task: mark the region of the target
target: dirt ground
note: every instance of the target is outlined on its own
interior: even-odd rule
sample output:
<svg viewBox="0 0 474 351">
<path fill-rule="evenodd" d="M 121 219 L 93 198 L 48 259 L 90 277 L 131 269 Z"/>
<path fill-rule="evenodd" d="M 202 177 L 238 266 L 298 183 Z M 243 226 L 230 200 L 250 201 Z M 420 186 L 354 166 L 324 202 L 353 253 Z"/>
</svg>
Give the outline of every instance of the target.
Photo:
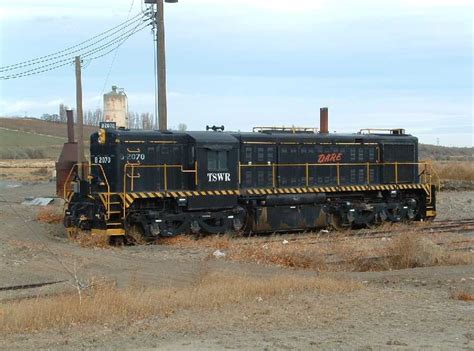
<svg viewBox="0 0 474 351">
<path fill-rule="evenodd" d="M 116 282 L 119 288 L 135 284 L 157 288 L 173 288 L 177 291 L 197 284 L 201 276 L 210 272 L 223 272 L 230 276 L 244 275 L 263 280 L 282 275 L 321 276 L 360 282 L 361 288 L 349 292 L 333 294 L 313 291 L 303 291 L 266 298 L 256 298 L 237 304 L 230 303 L 218 308 L 178 310 L 168 316 L 154 316 L 133 322 L 60 328 L 28 333 L 0 333 L 0 350 L 50 349 L 73 350 L 79 349 L 136 350 L 161 349 L 167 350 L 224 349 L 324 349 L 351 350 L 474 349 L 474 303 L 451 298 L 452 291 L 460 290 L 474 292 L 474 265 L 444 266 L 377 272 L 319 272 L 286 268 L 280 266 L 238 262 L 210 257 L 208 249 L 167 245 L 153 245 L 116 248 L 84 248 L 66 238 L 61 224 L 46 224 L 35 221 L 38 207 L 21 205 L 24 198 L 34 196 L 54 196 L 54 182 L 24 183 L 0 179 L 0 267 L 0 287 L 51 282 L 59 282 L 51 285 L 14 290 L 0 290 L 0 316 L 8 301 L 40 296 L 71 290 L 71 277 L 65 267 L 82 280 L 103 277 Z M 474 218 L 474 191 L 440 193 L 438 197 L 438 220 L 449 219 Z M 61 206 L 61 201 L 55 198 L 54 206 Z M 465 238 L 472 238 L 474 233 L 465 233 Z"/>
</svg>

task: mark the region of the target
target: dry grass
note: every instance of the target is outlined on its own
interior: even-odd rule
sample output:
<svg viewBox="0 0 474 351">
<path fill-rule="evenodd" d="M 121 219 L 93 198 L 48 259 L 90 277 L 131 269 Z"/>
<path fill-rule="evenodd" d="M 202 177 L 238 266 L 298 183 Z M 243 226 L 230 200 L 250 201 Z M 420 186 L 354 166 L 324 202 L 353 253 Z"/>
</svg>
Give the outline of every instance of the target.
<svg viewBox="0 0 474 351">
<path fill-rule="evenodd" d="M 163 244 L 184 247 L 200 248 L 210 249 L 209 258 L 213 257 L 213 250 L 218 249 L 224 251 L 226 259 L 244 262 L 251 262 L 259 264 L 274 264 L 287 267 L 320 271 L 378 271 L 442 265 L 455 265 L 468 264 L 473 261 L 473 255 L 466 252 L 449 251 L 447 248 L 437 245 L 435 236 L 428 238 L 416 232 L 406 232 L 392 238 L 372 238 L 350 237 L 344 234 L 333 234 L 328 237 L 319 237 L 312 235 L 300 237 L 298 241 L 290 241 L 287 245 L 283 244 L 283 238 L 273 237 L 269 240 L 261 237 L 251 238 L 232 238 L 228 236 L 212 236 L 197 240 L 191 237 L 181 236 L 160 241 Z"/>
<path fill-rule="evenodd" d="M 192 236 L 182 235 L 178 235 L 178 236 L 166 238 L 159 238 L 156 243 L 160 245 L 167 245 L 179 247 L 204 248 L 210 248 L 224 250 L 230 249 L 237 246 L 242 239 L 237 239 L 233 238 L 229 235 L 211 235 L 198 239 Z"/>
<path fill-rule="evenodd" d="M 295 268 L 300 268 L 311 269 L 324 272 L 325 268 L 324 258 L 325 252 L 319 247 L 312 245 L 309 246 L 303 243 L 292 243 L 286 246 L 282 243 L 284 239 L 278 240 L 268 243 L 263 243 L 264 238 L 233 238 L 228 235 L 214 236 L 208 236 L 198 240 L 188 236 L 180 236 L 158 240 L 160 244 L 182 247 L 205 248 L 215 250 L 223 250 L 229 259 L 238 261 L 251 262 L 262 264 L 275 264 Z M 211 252 L 208 257 L 213 257 Z"/>
<path fill-rule="evenodd" d="M 434 167 L 437 173 L 442 181 L 451 180 L 474 181 L 474 162 L 468 162 L 470 161 L 462 162 L 435 162 Z"/>
<path fill-rule="evenodd" d="M 47 167 L 41 167 L 31 172 L 32 175 L 43 176 L 48 176 L 50 173 Z"/>
<path fill-rule="evenodd" d="M 253 245 L 247 245 L 234 248 L 229 254 L 229 258 L 240 261 L 249 261 L 261 264 L 274 264 L 294 268 L 310 269 L 318 271 L 323 271 L 328 270 L 325 261 L 325 253 L 321 248 L 313 247 L 308 245 L 300 244 L 285 245 L 280 242 L 275 244 Z"/>
<path fill-rule="evenodd" d="M 78 231 L 78 233 L 73 237 L 71 239 L 78 243 L 81 247 L 88 248 L 110 248 L 110 240 L 109 236 L 105 235 L 96 234 L 92 234 L 89 232 L 82 231 Z"/>
<path fill-rule="evenodd" d="M 456 300 L 465 301 L 474 301 L 474 294 L 467 292 L 463 290 L 456 290 L 451 293 L 451 298 Z"/>
<path fill-rule="evenodd" d="M 422 236 L 415 232 L 406 232 L 397 236 L 390 240 L 387 239 L 383 242 L 375 240 L 360 240 L 354 239 L 343 241 L 335 242 L 332 246 L 331 250 L 337 255 L 342 258 L 342 262 L 338 266 L 338 270 L 353 271 L 381 271 L 445 265 L 459 265 L 468 264 L 473 261 L 473 257 L 470 253 L 449 251 L 431 240 Z"/>
<path fill-rule="evenodd" d="M 93 285 L 79 301 L 78 294 L 68 294 L 0 304 L 0 333 L 30 332 L 53 328 L 77 327 L 81 325 L 100 324 L 128 323 L 154 316 L 167 317 L 181 310 L 191 309 L 196 310 L 211 310 L 231 304 L 242 305 L 264 299 L 282 297 L 304 292 L 335 294 L 349 293 L 360 288 L 359 283 L 322 277 L 279 276 L 266 279 L 261 279 L 217 273 L 205 275 L 195 286 L 182 289 L 157 289 L 133 287 L 126 289 L 118 289 L 114 285 L 105 283 Z"/>
<path fill-rule="evenodd" d="M 51 206 L 46 206 L 39 209 L 36 219 L 41 222 L 52 224 L 59 223 L 61 223 L 64 217 L 62 212 L 57 207 Z"/>
<path fill-rule="evenodd" d="M 392 243 L 388 246 L 386 250 L 388 258 L 387 258 L 390 269 L 399 269 L 445 265 L 457 265 L 468 264 L 472 262 L 472 256 L 467 253 L 457 252 L 450 252 L 443 248 L 437 245 L 432 241 L 414 233 L 407 232 L 395 238 Z"/>
<path fill-rule="evenodd" d="M 386 254 L 385 250 L 388 244 L 385 242 L 381 245 L 379 245 L 379 240 L 368 240 L 355 237 L 356 238 L 345 238 L 345 240 L 337 239 L 333 240 L 330 244 L 330 250 L 336 258 L 336 262 L 331 268 L 335 270 L 344 271 L 356 271 L 360 272 L 365 271 L 378 271 L 389 270 L 386 260 Z"/>
</svg>

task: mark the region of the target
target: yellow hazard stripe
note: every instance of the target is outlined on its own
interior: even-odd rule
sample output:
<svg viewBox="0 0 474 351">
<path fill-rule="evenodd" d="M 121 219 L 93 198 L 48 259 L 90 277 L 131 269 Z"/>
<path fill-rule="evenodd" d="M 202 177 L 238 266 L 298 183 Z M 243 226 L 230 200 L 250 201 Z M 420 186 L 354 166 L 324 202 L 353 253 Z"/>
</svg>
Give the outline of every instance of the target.
<svg viewBox="0 0 474 351">
<path fill-rule="evenodd" d="M 428 193 L 430 190 L 430 184 L 379 184 L 377 185 L 356 185 L 334 186 L 312 187 L 273 188 L 255 188 L 243 189 L 243 194 L 254 195 L 289 194 L 299 194 L 311 192 L 315 193 L 326 192 L 357 192 L 361 191 L 390 190 L 422 189 Z M 149 192 L 127 193 L 124 200 L 122 193 L 120 196 L 127 204 L 131 204 L 135 199 L 144 198 L 184 197 L 207 196 L 218 196 L 239 195 L 242 193 L 238 190 L 217 190 L 195 191 L 181 190 L 183 191 L 159 192 Z M 99 194 L 102 202 L 106 202 L 106 194 Z M 67 195 L 72 197 L 72 193 Z"/>
</svg>

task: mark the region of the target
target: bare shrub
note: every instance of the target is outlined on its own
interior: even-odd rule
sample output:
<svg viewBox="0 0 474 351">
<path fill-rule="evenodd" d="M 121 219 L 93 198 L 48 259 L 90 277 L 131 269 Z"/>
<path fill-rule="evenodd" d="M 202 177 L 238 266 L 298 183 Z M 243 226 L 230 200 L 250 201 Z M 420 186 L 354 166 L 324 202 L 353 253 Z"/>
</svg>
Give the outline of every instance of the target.
<svg viewBox="0 0 474 351">
<path fill-rule="evenodd" d="M 452 291 L 451 296 L 452 299 L 463 301 L 474 301 L 474 294 L 468 292 L 463 290 L 455 290 L 457 291 Z"/>
<path fill-rule="evenodd" d="M 422 237 L 412 232 L 407 232 L 397 237 L 393 240 L 392 244 L 386 248 L 388 264 L 391 269 L 399 269 L 443 265 L 454 265 L 467 264 L 472 261 L 472 256 L 461 253 L 453 252 L 448 252 L 430 240 Z"/>
<path fill-rule="evenodd" d="M 41 159 L 46 158 L 46 154 L 44 150 L 36 148 L 25 148 L 24 150 L 27 156 L 29 156 L 26 158 L 35 159 Z"/>
<path fill-rule="evenodd" d="M 64 217 L 62 212 L 56 207 L 52 206 L 46 206 L 39 209 L 36 219 L 41 222 L 52 224 L 62 222 L 63 218 Z"/>
<path fill-rule="evenodd" d="M 248 245 L 234 248 L 228 256 L 232 259 L 242 261 L 248 261 L 265 264 L 275 264 L 295 268 L 314 269 L 312 270 L 322 271 L 326 269 L 325 258 L 325 253 L 321 250 L 316 250 L 316 247 L 310 247 L 303 245 L 284 245 L 280 242 L 276 243 L 261 245 Z"/>
<path fill-rule="evenodd" d="M 89 324 L 118 323 L 128 323 L 156 315 L 166 317 L 182 309 L 209 310 L 231 304 L 253 303 L 258 298 L 276 298 L 306 291 L 327 294 L 339 294 L 348 293 L 360 288 L 360 283 L 334 279 L 327 277 L 315 277 L 279 276 L 263 279 L 231 275 L 223 273 L 206 274 L 196 285 L 182 289 L 161 289 L 132 287 L 125 289 L 119 289 L 112 283 L 92 284 L 80 300 L 76 294 L 65 294 L 0 304 L 0 333 L 30 332 L 53 328 L 61 328 Z"/>
<path fill-rule="evenodd" d="M 340 238 L 335 238 L 330 244 L 330 250 L 339 260 L 333 269 L 345 271 L 379 271 L 388 270 L 385 254 L 383 251 L 383 247 L 377 247 L 373 243 L 360 238 L 347 238 L 344 240 Z"/>
<path fill-rule="evenodd" d="M 334 234 L 327 238 L 309 237 L 283 244 L 283 240 L 268 240 L 268 238 L 259 238 L 237 239 L 226 236 L 212 236 L 198 240 L 184 236 L 158 240 L 161 244 L 185 247 L 217 249 L 224 250 L 226 254 L 226 259 L 245 262 L 252 262 L 260 264 L 274 264 L 294 268 L 309 269 L 319 271 L 378 271 L 440 265 L 452 265 L 467 264 L 472 262 L 472 255 L 468 253 L 449 251 L 414 231 L 392 237 L 391 233 L 387 232 L 388 238 L 350 237 L 345 234 Z M 408 229 L 402 225 L 394 227 L 400 230 Z M 209 258 L 214 257 L 211 251 Z"/>
<path fill-rule="evenodd" d="M 238 241 L 233 241 L 230 235 L 211 235 L 198 239 L 192 236 L 188 235 L 178 235 L 178 236 L 166 238 L 162 238 L 158 239 L 156 243 L 162 245 L 167 245 L 179 247 L 205 248 L 224 249 L 230 249 L 238 244 Z"/>
<path fill-rule="evenodd" d="M 26 158 L 26 154 L 19 150 L 15 148 L 16 149 L 5 148 L 2 147 L 1 151 L 0 149 L 0 159 L 21 159 Z"/>
<path fill-rule="evenodd" d="M 16 147 L 14 148 L 3 148 L 0 151 L 0 158 L 3 159 L 42 159 L 47 157 L 45 150 L 31 147 Z"/>
<path fill-rule="evenodd" d="M 46 167 L 42 167 L 40 168 L 39 168 L 31 172 L 32 175 L 45 176 L 47 176 L 49 173 L 48 169 Z"/>
<path fill-rule="evenodd" d="M 265 264 L 274 264 L 296 268 L 307 268 L 320 271 L 325 269 L 324 256 L 324 252 L 315 246 L 310 246 L 303 244 L 292 243 L 291 245 L 283 245 L 281 240 L 264 244 L 260 238 L 252 239 L 239 238 L 237 239 L 229 235 L 212 235 L 196 240 L 189 236 L 180 236 L 160 239 L 157 243 L 181 247 L 204 248 L 225 250 L 228 258 L 232 260 Z M 211 253 L 208 257 L 213 257 Z"/>
<path fill-rule="evenodd" d="M 110 236 L 103 234 L 92 234 L 91 232 L 79 230 L 71 239 L 78 243 L 81 247 L 88 248 L 107 248 L 111 247 L 110 244 Z"/>
<path fill-rule="evenodd" d="M 447 180 L 455 180 L 470 181 L 474 181 L 474 162 L 469 162 L 438 162 L 434 163 L 434 167 L 437 173 L 442 181 Z"/>
</svg>

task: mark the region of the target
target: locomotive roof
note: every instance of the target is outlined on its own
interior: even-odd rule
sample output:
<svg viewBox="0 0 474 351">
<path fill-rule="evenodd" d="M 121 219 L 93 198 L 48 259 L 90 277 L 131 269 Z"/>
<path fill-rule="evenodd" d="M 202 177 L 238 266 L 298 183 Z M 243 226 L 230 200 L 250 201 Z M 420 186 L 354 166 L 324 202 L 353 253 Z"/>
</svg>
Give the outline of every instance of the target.
<svg viewBox="0 0 474 351">
<path fill-rule="evenodd" d="M 409 143 L 413 143 L 417 138 L 411 135 L 406 134 L 402 135 L 382 134 L 364 134 L 354 133 L 350 134 L 334 133 L 323 134 L 319 133 L 272 133 L 250 132 L 245 132 L 241 133 L 233 133 L 233 135 L 243 141 L 258 142 L 260 141 L 265 142 L 320 142 L 324 143 L 341 142 L 347 143 L 370 142 L 378 142 L 382 141 L 386 142 Z"/>
<path fill-rule="evenodd" d="M 237 143 L 238 141 L 261 142 L 313 142 L 331 143 L 335 142 L 348 143 L 373 142 L 382 142 L 411 143 L 415 142 L 418 138 L 408 134 L 399 135 L 387 134 L 364 134 L 354 133 L 350 134 L 332 133 L 325 134 L 317 133 L 290 133 L 274 132 L 270 133 L 260 132 L 231 132 L 209 131 L 191 131 L 187 132 L 173 131 L 162 132 L 157 130 L 140 130 L 120 129 L 114 130 L 110 129 L 106 131 L 111 134 L 116 138 L 131 140 L 138 140 L 149 141 L 158 139 L 161 140 L 167 140 L 180 142 L 193 141 L 198 145 L 223 144 Z"/>
<path fill-rule="evenodd" d="M 239 141 L 230 133 L 225 132 L 203 131 L 191 131 L 186 133 L 198 144 L 205 144 L 228 143 L 236 143 Z"/>
</svg>

